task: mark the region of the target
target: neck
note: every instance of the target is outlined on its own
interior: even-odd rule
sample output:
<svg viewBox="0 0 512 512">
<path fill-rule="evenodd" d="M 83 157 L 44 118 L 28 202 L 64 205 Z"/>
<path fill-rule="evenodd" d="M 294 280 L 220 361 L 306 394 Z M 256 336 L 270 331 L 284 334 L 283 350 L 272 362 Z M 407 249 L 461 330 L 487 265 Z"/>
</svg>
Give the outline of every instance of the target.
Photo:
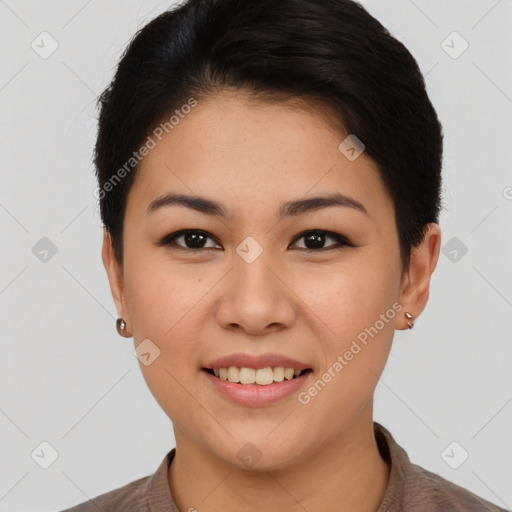
<svg viewBox="0 0 512 512">
<path fill-rule="evenodd" d="M 374 512 L 378 509 L 384 495 L 389 477 L 389 467 L 380 455 L 373 431 L 373 423 L 370 412 L 369 418 L 356 422 L 345 432 L 341 432 L 335 439 L 312 456 L 302 459 L 298 464 L 276 471 L 251 471 L 234 467 L 195 443 L 175 427 L 177 445 L 176 454 L 168 473 L 170 489 L 174 500 L 181 511 L 196 510 L 203 512 L 220 512 L 244 510 L 248 512 L 261 510 L 262 506 L 269 512 L 284 512 L 302 510 L 335 510 L 339 512 Z"/>
</svg>

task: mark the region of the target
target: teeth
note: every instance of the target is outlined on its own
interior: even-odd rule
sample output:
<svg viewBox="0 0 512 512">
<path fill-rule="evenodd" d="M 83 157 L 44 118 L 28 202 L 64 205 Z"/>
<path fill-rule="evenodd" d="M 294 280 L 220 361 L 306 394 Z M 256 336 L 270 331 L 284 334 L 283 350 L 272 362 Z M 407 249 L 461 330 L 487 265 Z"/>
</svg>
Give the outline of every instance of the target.
<svg viewBox="0 0 512 512">
<path fill-rule="evenodd" d="M 244 368 L 244 367 L 240 369 L 239 374 L 239 382 L 243 384 L 254 384 L 256 381 L 256 373 L 255 369 L 251 368 Z"/>
<path fill-rule="evenodd" d="M 294 376 L 294 369 L 292 368 L 286 368 L 284 371 L 284 376 L 286 380 L 291 380 Z"/>
<path fill-rule="evenodd" d="M 282 382 L 284 379 L 284 371 L 285 371 L 284 367 L 277 367 L 273 369 L 273 375 L 274 381 L 278 382 Z"/>
<path fill-rule="evenodd" d="M 274 368 L 268 367 L 257 369 L 244 367 L 240 368 L 233 366 L 226 368 L 217 368 L 213 369 L 214 375 L 223 380 L 227 380 L 234 383 L 248 384 L 269 385 L 275 382 L 282 382 L 285 380 L 290 380 L 301 375 L 302 371 L 291 368 L 277 367 Z"/>
<path fill-rule="evenodd" d="M 274 379 L 273 371 L 271 367 L 267 367 L 265 368 L 256 370 L 256 376 L 255 380 L 257 384 L 261 385 L 265 385 L 272 384 Z"/>
<path fill-rule="evenodd" d="M 227 380 L 234 383 L 239 382 L 239 378 L 240 370 L 236 367 L 232 366 L 228 368 L 227 373 Z"/>
</svg>

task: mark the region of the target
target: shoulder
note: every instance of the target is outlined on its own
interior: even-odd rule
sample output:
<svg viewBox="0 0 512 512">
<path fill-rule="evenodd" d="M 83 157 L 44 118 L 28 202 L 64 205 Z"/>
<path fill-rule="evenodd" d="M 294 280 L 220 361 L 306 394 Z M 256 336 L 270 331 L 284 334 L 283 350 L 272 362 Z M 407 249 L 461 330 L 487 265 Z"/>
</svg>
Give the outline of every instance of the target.
<svg viewBox="0 0 512 512">
<path fill-rule="evenodd" d="M 107 512 L 121 510 L 139 511 L 142 512 L 149 510 L 146 492 L 147 483 L 151 476 L 147 476 L 131 482 L 123 486 L 100 495 L 94 498 L 60 512 L 99 512 L 97 511 Z"/>
<path fill-rule="evenodd" d="M 394 439 L 388 430 L 374 421 L 374 430 L 376 439 L 381 455 L 391 468 L 387 487 L 378 512 L 438 512 L 442 511 L 457 512 L 507 512 L 506 510 L 480 497 L 466 489 L 418 465 L 411 462 L 406 452 Z"/>
<path fill-rule="evenodd" d="M 112 512 L 116 511 L 137 512 L 163 511 L 170 512 L 179 512 L 172 498 L 167 477 L 168 468 L 174 457 L 176 449 L 174 448 L 164 456 L 155 472 L 151 475 L 143 477 L 77 505 L 60 512 Z"/>
<path fill-rule="evenodd" d="M 403 509 L 408 511 L 435 512 L 442 510 L 453 512 L 506 512 L 505 510 L 490 502 L 485 500 L 468 490 L 450 481 L 415 464 L 411 464 L 406 479 L 407 490 L 404 494 L 404 501 L 407 506 Z"/>
</svg>

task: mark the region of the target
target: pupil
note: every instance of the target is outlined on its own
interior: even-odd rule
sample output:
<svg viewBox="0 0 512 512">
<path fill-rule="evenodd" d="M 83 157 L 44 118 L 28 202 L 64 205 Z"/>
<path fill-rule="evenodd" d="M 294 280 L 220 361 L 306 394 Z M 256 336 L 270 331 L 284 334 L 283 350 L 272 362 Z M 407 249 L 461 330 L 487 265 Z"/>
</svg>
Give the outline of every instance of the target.
<svg viewBox="0 0 512 512">
<path fill-rule="evenodd" d="M 322 248 L 324 243 L 324 235 L 315 233 L 311 234 L 310 234 L 305 237 L 306 242 L 306 246 L 309 248 Z M 312 244 L 307 244 L 307 240 L 311 240 L 312 238 L 314 241 L 312 245 L 314 246 L 312 247 L 308 247 Z"/>
<path fill-rule="evenodd" d="M 185 234 L 185 236 L 186 244 L 191 248 L 202 248 L 202 243 L 204 243 L 205 236 L 203 234 L 195 232 L 191 232 L 193 233 L 189 233 Z"/>
</svg>

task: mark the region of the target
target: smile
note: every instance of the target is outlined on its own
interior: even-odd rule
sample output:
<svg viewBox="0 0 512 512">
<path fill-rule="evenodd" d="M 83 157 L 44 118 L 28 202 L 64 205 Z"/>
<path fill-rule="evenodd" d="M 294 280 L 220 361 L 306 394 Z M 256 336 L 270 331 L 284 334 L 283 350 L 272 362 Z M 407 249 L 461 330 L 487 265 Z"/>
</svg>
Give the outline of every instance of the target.
<svg viewBox="0 0 512 512">
<path fill-rule="evenodd" d="M 267 367 L 261 368 L 235 367 L 231 366 L 212 369 L 204 368 L 202 372 L 215 394 L 235 404 L 252 407 L 266 407 L 298 393 L 306 384 L 312 373 L 312 369 L 296 370 L 290 367 Z"/>
<path fill-rule="evenodd" d="M 222 380 L 246 385 L 256 384 L 262 386 L 268 386 L 277 383 L 292 380 L 311 370 L 309 369 L 301 370 L 290 367 L 284 367 L 280 366 L 274 367 L 255 368 L 230 366 L 221 368 L 204 369 L 210 374 Z"/>
</svg>

